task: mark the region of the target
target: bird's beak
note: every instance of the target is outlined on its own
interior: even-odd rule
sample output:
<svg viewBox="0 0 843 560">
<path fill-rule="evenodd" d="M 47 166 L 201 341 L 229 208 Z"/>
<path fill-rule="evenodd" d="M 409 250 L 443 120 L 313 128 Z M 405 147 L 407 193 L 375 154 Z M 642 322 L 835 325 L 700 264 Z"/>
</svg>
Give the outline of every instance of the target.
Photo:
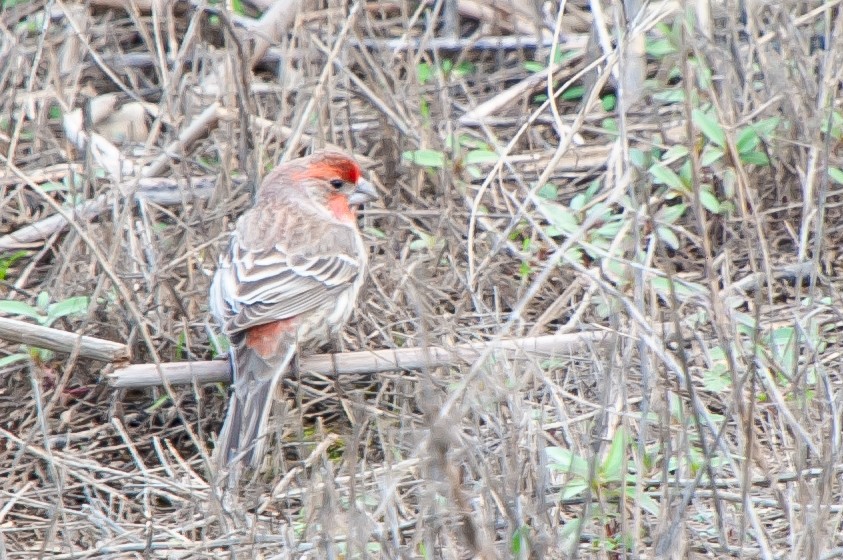
<svg viewBox="0 0 843 560">
<path fill-rule="evenodd" d="M 372 183 L 362 178 L 357 181 L 355 190 L 349 195 L 348 200 L 349 204 L 352 205 L 362 204 L 379 198 L 378 192 Z"/>
</svg>

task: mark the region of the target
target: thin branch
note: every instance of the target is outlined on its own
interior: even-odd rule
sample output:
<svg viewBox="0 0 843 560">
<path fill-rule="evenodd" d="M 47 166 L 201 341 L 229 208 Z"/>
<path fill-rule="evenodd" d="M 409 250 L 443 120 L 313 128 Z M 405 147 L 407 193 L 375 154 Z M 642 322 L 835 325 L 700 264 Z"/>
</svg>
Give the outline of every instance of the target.
<svg viewBox="0 0 843 560">
<path fill-rule="evenodd" d="M 30 248 L 31 245 L 40 243 L 55 233 L 64 229 L 68 226 L 68 221 L 61 214 L 54 214 L 43 219 L 0 237 L 0 251 L 24 248 Z M 100 195 L 95 198 L 76 205 L 71 209 L 71 213 L 82 221 L 89 220 L 105 211 L 109 204 L 109 197 L 105 195 Z"/>
<path fill-rule="evenodd" d="M 134 194 L 136 200 L 143 200 L 163 205 L 178 205 L 198 199 L 208 199 L 216 187 L 217 177 L 206 176 L 189 179 L 158 177 L 143 178 L 132 182 L 137 184 Z M 67 228 L 69 224 L 65 216 L 54 214 L 0 237 L 0 251 L 31 247 L 42 242 L 51 235 Z M 72 207 L 69 213 L 81 222 L 93 219 L 114 205 L 115 198 L 113 194 L 103 194 Z"/>
<path fill-rule="evenodd" d="M 183 158 L 190 146 L 215 128 L 219 117 L 217 112 L 220 107 L 219 102 L 213 102 L 198 115 L 194 117 L 190 124 L 181 131 L 178 138 L 170 144 L 156 157 L 154 161 L 144 168 L 139 174 L 143 177 L 152 177 L 164 172 L 169 165 L 171 160 Z"/>
<path fill-rule="evenodd" d="M 250 36 L 254 38 L 254 51 L 249 59 L 252 67 L 263 57 L 270 45 L 277 44 L 285 33 L 292 27 L 296 16 L 301 11 L 301 0 L 276 0 L 267 11 L 263 14 L 259 20 L 251 22 L 247 29 Z"/>
<path fill-rule="evenodd" d="M 55 351 L 71 353 L 74 349 L 79 348 L 79 356 L 107 362 L 112 362 L 129 359 L 129 348 L 124 344 L 47 327 L 35 325 L 14 319 L 0 318 L 0 339 Z"/>
<path fill-rule="evenodd" d="M 439 347 L 378 350 L 335 354 L 322 354 L 303 357 L 298 364 L 302 371 L 310 371 L 329 377 L 354 374 L 370 374 L 398 370 L 419 369 L 452 365 L 461 362 L 473 363 L 488 346 L 509 354 L 522 353 L 561 357 L 600 343 L 608 334 L 604 331 L 588 331 L 579 333 L 554 335 L 459 345 L 449 349 Z M 162 385 L 162 375 L 171 384 L 230 382 L 230 368 L 227 360 L 172 363 L 161 364 L 160 369 L 154 364 L 137 364 L 118 369 L 108 375 L 108 383 L 115 388 L 132 388 Z"/>
</svg>

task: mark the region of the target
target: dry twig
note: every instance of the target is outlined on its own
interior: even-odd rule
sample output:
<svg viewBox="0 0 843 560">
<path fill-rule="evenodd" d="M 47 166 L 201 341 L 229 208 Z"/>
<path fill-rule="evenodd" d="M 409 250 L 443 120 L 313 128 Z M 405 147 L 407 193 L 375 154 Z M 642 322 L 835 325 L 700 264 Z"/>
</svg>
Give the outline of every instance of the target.
<svg viewBox="0 0 843 560">
<path fill-rule="evenodd" d="M 78 348 L 79 356 L 107 362 L 115 362 L 128 359 L 130 354 L 127 345 L 94 337 L 71 333 L 57 329 L 32 324 L 17 320 L 5 318 L 0 318 L 0 339 L 55 351 L 71 353 Z"/>
<path fill-rule="evenodd" d="M 369 374 L 389 371 L 447 366 L 463 362 L 472 363 L 484 351 L 500 351 L 508 354 L 521 352 L 534 355 L 565 356 L 589 346 L 598 345 L 606 336 L 605 331 L 589 331 L 580 333 L 505 340 L 497 342 L 458 345 L 452 349 L 437 347 L 363 351 L 339 354 L 314 355 L 301 358 L 299 366 L 302 371 L 311 371 L 329 377 L 356 374 Z M 230 368 L 226 360 L 200 362 L 168 363 L 157 366 L 153 364 L 138 364 L 118 369 L 108 375 L 109 383 L 116 388 L 126 388 L 161 385 L 163 376 L 171 384 L 225 382 L 230 381 Z"/>
</svg>

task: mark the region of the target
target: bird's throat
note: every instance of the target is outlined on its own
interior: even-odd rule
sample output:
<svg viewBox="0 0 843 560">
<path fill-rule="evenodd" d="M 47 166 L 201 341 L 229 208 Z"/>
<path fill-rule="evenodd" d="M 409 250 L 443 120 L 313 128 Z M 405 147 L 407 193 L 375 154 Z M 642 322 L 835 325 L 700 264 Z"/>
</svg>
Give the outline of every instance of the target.
<svg viewBox="0 0 843 560">
<path fill-rule="evenodd" d="M 328 197 L 327 205 L 332 215 L 340 221 L 349 222 L 355 221 L 356 217 L 354 211 L 350 208 L 347 197 L 343 194 L 336 193 Z"/>
</svg>

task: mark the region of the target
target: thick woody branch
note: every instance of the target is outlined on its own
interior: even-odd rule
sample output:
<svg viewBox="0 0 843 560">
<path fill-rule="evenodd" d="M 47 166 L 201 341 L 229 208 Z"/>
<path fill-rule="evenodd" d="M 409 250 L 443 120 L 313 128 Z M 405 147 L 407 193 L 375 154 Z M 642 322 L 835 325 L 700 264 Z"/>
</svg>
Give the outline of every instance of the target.
<svg viewBox="0 0 843 560">
<path fill-rule="evenodd" d="M 329 377 L 353 374 L 368 374 L 391 371 L 446 366 L 464 362 L 473 363 L 489 345 L 501 352 L 511 356 L 522 354 L 563 357 L 600 343 L 608 334 L 604 331 L 589 331 L 581 333 L 554 335 L 459 345 L 450 349 L 437 347 L 366 351 L 337 354 L 308 355 L 299 361 L 300 371 L 309 371 Z M 230 382 L 230 369 L 228 360 L 210 361 L 160 364 L 160 368 L 153 364 L 137 364 L 116 370 L 107 377 L 111 386 L 118 388 L 132 388 L 161 385 L 163 376 L 171 384 Z"/>
<path fill-rule="evenodd" d="M 109 362 L 124 360 L 130 356 L 126 345 L 111 341 L 36 325 L 8 318 L 0 318 L 0 339 L 55 351 L 71 353 L 78 348 L 78 356 Z"/>
</svg>

